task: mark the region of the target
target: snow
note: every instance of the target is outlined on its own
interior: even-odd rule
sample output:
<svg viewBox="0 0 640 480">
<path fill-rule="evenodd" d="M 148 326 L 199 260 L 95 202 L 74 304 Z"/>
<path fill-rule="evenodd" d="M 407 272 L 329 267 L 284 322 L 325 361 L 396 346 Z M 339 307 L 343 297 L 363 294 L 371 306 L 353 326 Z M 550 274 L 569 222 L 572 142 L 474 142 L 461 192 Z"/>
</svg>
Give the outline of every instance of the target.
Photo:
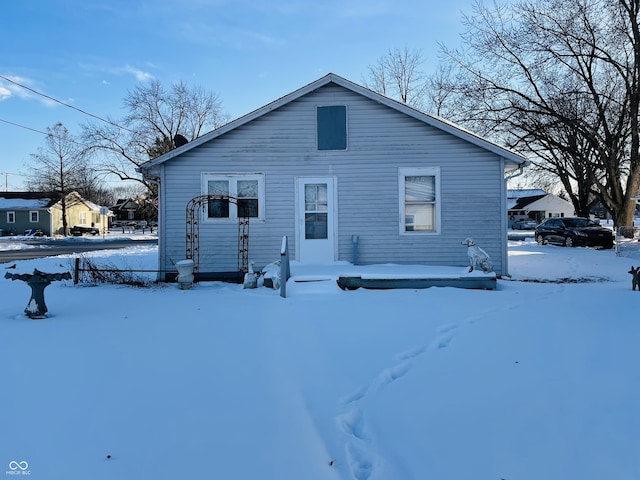
<svg viewBox="0 0 640 480">
<path fill-rule="evenodd" d="M 0 464 L 8 476 L 21 474 L 26 461 L 33 479 L 193 478 L 307 480 L 319 479 L 366 480 L 398 479 L 617 480 L 640 478 L 640 321 L 636 309 L 640 294 L 631 290 L 630 266 L 640 264 L 640 255 L 627 248 L 623 257 L 610 250 L 540 246 L 529 240 L 508 243 L 511 280 L 501 279 L 495 291 L 434 288 L 419 290 L 340 290 L 335 283 L 337 275 L 356 268 L 347 264 L 310 268 L 292 264 L 292 273 L 304 282 L 289 281 L 286 300 L 276 290 L 205 281 L 186 291 L 173 284 L 139 288 L 113 285 L 75 286 L 69 281 L 56 281 L 44 292 L 50 316 L 43 320 L 28 320 L 23 311 L 30 297 L 26 283 L 1 279 L 0 301 Z M 156 267 L 156 246 L 143 245 L 122 250 L 92 252 L 95 261 L 141 269 Z M 18 262 L 11 273 L 70 271 L 71 259 L 59 257 Z M 387 275 L 400 268 L 387 265 L 378 270 Z"/>
<path fill-rule="evenodd" d="M 33 209 L 39 209 L 44 208 L 50 203 L 52 199 L 50 198 L 26 199 L 22 198 L 10 198 L 2 197 L 0 193 L 0 209 L 14 209 L 18 210 Z"/>
</svg>

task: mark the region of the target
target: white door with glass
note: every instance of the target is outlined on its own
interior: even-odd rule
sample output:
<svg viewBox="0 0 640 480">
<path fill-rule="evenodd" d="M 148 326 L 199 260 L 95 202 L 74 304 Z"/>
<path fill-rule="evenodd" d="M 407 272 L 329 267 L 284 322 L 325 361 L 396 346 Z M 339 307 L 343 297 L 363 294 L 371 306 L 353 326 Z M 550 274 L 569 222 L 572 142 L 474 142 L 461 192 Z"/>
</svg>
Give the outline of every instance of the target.
<svg viewBox="0 0 640 480">
<path fill-rule="evenodd" d="M 298 182 L 298 247 L 299 251 L 298 260 L 305 263 L 326 263 L 335 261 L 335 217 L 334 178 L 300 178 Z"/>
</svg>

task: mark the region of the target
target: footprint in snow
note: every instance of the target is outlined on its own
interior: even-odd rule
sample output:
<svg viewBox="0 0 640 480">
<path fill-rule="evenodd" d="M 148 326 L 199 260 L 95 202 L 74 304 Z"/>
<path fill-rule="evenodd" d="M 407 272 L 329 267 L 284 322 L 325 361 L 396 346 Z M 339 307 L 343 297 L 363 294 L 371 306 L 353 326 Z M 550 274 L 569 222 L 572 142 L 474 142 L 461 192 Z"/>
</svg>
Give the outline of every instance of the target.
<svg viewBox="0 0 640 480">
<path fill-rule="evenodd" d="M 355 480 L 367 480 L 370 478 L 373 471 L 373 462 L 368 453 L 353 443 L 350 443 L 347 447 L 347 455 L 351 471 Z"/>
<path fill-rule="evenodd" d="M 437 333 L 444 334 L 455 330 L 459 327 L 458 326 L 454 324 L 447 324 L 440 326 L 436 331 Z"/>
<path fill-rule="evenodd" d="M 424 353 L 428 349 L 424 346 L 421 346 L 408 350 L 397 355 L 393 359 L 396 361 L 404 361 L 412 359 Z"/>
<path fill-rule="evenodd" d="M 450 331 L 436 338 L 430 345 L 430 350 L 446 348 L 448 346 L 455 336 L 453 331 Z"/>
<path fill-rule="evenodd" d="M 345 433 L 354 437 L 359 440 L 365 440 L 363 412 L 359 409 L 353 409 L 336 417 L 341 428 Z"/>
<path fill-rule="evenodd" d="M 393 367 L 387 368 L 382 371 L 379 375 L 375 383 L 375 388 L 380 388 L 389 384 L 393 382 L 407 374 L 410 369 L 410 363 L 404 362 Z"/>
<path fill-rule="evenodd" d="M 369 387 L 362 387 L 355 392 L 343 398 L 340 402 L 343 406 L 347 406 L 358 401 L 362 399 L 366 396 Z"/>
<path fill-rule="evenodd" d="M 482 320 L 483 317 L 481 316 L 475 316 L 467 318 L 464 323 L 467 325 L 472 325 L 481 320 Z"/>
</svg>

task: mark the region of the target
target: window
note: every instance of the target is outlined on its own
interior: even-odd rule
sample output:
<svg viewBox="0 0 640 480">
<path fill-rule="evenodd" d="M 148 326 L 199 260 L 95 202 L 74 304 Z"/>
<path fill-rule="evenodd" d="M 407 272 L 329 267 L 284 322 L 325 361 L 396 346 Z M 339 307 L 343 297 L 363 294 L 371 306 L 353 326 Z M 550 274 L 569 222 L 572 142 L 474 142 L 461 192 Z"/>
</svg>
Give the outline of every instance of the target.
<svg viewBox="0 0 640 480">
<path fill-rule="evenodd" d="M 204 174 L 204 190 L 207 195 L 229 196 L 238 200 L 234 202 L 224 198 L 208 200 L 207 219 L 235 219 L 246 216 L 252 218 L 264 219 L 264 175 L 259 174 L 253 175 L 222 175 Z"/>
<path fill-rule="evenodd" d="M 39 221 L 39 211 L 30 211 L 29 214 L 30 222 L 33 223 L 38 223 Z"/>
<path fill-rule="evenodd" d="M 306 184 L 304 193 L 305 197 L 305 239 L 328 239 L 328 190 L 326 182 L 323 184 Z"/>
<path fill-rule="evenodd" d="M 7 214 L 7 223 L 15 223 L 15 212 L 13 211 L 8 211 Z"/>
<path fill-rule="evenodd" d="M 399 168 L 400 228 L 401 234 L 422 233 L 438 233 L 440 221 L 439 202 L 439 177 L 440 173 L 438 167 L 430 167 L 426 168 Z"/>
<path fill-rule="evenodd" d="M 87 225 L 87 217 L 86 213 L 88 212 L 79 212 L 79 221 L 80 225 Z"/>
<path fill-rule="evenodd" d="M 346 150 L 347 146 L 347 133 L 346 106 L 342 105 L 335 106 L 317 106 L 317 146 L 318 150 Z"/>
</svg>

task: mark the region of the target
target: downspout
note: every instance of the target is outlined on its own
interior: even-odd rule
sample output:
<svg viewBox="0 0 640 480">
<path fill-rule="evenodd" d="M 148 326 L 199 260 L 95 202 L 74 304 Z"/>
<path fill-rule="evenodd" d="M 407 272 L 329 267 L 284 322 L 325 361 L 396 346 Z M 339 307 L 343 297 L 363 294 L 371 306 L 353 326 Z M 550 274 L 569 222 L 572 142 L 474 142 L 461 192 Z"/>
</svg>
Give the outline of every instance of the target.
<svg viewBox="0 0 640 480">
<path fill-rule="evenodd" d="M 501 252 L 502 257 L 501 260 L 501 277 L 510 277 L 508 270 L 508 250 L 507 223 L 506 216 L 507 210 L 506 206 L 507 188 L 507 177 L 504 176 L 505 166 L 504 157 L 500 157 L 500 168 L 503 173 L 501 189 L 502 190 L 501 197 L 501 218 L 500 222 L 501 238 L 502 239 L 501 244 L 502 245 Z"/>
<path fill-rule="evenodd" d="M 507 182 L 512 179 L 522 175 L 524 173 L 524 169 L 525 167 L 530 165 L 530 161 L 526 161 L 517 168 L 515 173 L 506 177 L 505 178 L 505 182 Z"/>
</svg>

